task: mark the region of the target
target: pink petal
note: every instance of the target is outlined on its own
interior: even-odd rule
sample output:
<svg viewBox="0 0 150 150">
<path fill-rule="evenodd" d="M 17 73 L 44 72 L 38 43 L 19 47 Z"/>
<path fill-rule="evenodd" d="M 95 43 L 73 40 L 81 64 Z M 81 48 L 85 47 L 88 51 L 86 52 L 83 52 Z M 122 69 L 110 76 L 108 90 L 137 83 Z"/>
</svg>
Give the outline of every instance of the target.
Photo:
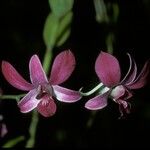
<svg viewBox="0 0 150 150">
<path fill-rule="evenodd" d="M 46 75 L 44 71 L 41 63 L 37 55 L 33 55 L 30 60 L 29 65 L 30 75 L 31 83 L 32 81 L 33 85 L 38 86 L 40 84 L 48 83 L 48 81 Z"/>
<path fill-rule="evenodd" d="M 108 92 L 102 95 L 99 95 L 91 99 L 86 102 L 85 107 L 86 108 L 90 110 L 96 110 L 101 109 L 107 106 L 107 104 Z"/>
<path fill-rule="evenodd" d="M 130 84 L 135 80 L 137 72 L 137 67 L 135 62 L 134 59 L 131 58 L 130 54 L 128 54 L 130 62 L 129 70 L 128 71 L 124 78 L 121 82 L 121 84 L 129 85 Z"/>
<path fill-rule="evenodd" d="M 25 113 L 29 112 L 35 108 L 36 108 L 40 101 L 41 100 L 36 99 L 37 93 L 35 89 L 33 90 L 32 90 L 23 98 L 22 99 L 18 104 L 19 107 L 21 112 L 24 113 Z"/>
<path fill-rule="evenodd" d="M 49 117 L 54 115 L 56 112 L 56 105 L 53 99 L 51 98 L 47 95 L 44 97 L 44 101 L 43 98 L 41 101 L 38 105 L 37 109 L 39 113 L 45 117 Z M 45 101 L 47 102 L 44 102 Z"/>
<path fill-rule="evenodd" d="M 133 89 L 137 89 L 142 87 L 146 84 L 148 75 L 149 75 L 150 67 L 149 63 L 150 63 L 149 59 L 145 64 L 141 72 L 134 82 L 126 87 L 129 87 L 127 88 Z"/>
<path fill-rule="evenodd" d="M 109 86 L 107 87 L 111 87 L 119 83 L 121 75 L 119 63 L 117 59 L 115 57 L 110 54 L 103 52 L 101 52 L 96 61 L 95 66 L 95 70 L 98 76 L 104 85 Z"/>
<path fill-rule="evenodd" d="M 62 83 L 68 79 L 72 73 L 75 67 L 75 58 L 73 54 L 70 50 L 65 50 L 67 51 L 62 52 L 58 55 L 57 56 L 55 59 L 53 64 L 52 67 L 50 78 L 50 83 L 53 85 L 57 85 Z"/>
<path fill-rule="evenodd" d="M 21 90 L 28 91 L 32 89 L 33 89 L 33 88 L 32 84 L 28 83 L 16 70 L 11 64 L 5 61 L 2 61 L 2 72 L 5 78 L 10 84 L 16 88 Z"/>
<path fill-rule="evenodd" d="M 66 102 L 70 103 L 75 102 L 81 99 L 81 96 L 79 92 L 77 91 L 72 90 L 61 87 L 56 85 L 57 86 L 53 86 L 54 92 L 54 93 L 56 97 L 59 101 Z"/>
</svg>

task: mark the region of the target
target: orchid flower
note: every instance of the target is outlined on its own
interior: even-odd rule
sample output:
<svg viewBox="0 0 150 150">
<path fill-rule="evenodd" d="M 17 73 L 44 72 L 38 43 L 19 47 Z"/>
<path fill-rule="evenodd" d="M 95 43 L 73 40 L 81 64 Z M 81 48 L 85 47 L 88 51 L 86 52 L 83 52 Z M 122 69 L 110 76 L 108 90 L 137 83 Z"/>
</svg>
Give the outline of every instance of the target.
<svg viewBox="0 0 150 150">
<path fill-rule="evenodd" d="M 60 101 L 69 103 L 78 101 L 81 97 L 80 93 L 77 91 L 71 90 L 60 86 L 58 85 L 64 82 L 69 78 L 73 71 L 75 67 L 75 59 L 73 53 L 69 50 L 67 50 L 57 55 L 53 63 L 50 76 L 49 79 L 47 78 L 40 61 L 37 55 L 33 55 L 30 60 L 29 64 L 29 68 L 30 76 L 31 83 L 27 82 L 16 70 L 11 64 L 5 61 L 2 62 L 2 72 L 4 76 L 9 83 L 16 88 L 20 90 L 26 91 L 30 91 L 19 101 L 18 105 L 22 113 L 26 113 L 29 112 L 35 108 L 36 108 L 39 113 L 44 116 L 47 117 L 54 115 L 56 111 L 56 105 L 53 98 L 55 98 Z"/>
<path fill-rule="evenodd" d="M 119 63 L 117 59 L 109 53 L 101 52 L 98 57 L 95 64 L 95 70 L 97 75 L 102 83 L 100 85 L 106 86 L 105 87 L 100 93 L 100 94 L 93 98 L 87 101 L 85 105 L 86 108 L 92 110 L 96 110 L 101 109 L 107 106 L 107 101 L 108 97 L 112 99 L 115 102 L 119 104 L 119 109 L 122 117 L 123 113 L 123 112 L 128 113 L 130 112 L 130 107 L 129 109 L 130 104 L 127 100 L 132 97 L 131 89 L 137 89 L 141 88 L 146 84 L 146 80 L 149 73 L 149 61 L 146 62 L 142 70 L 138 76 L 137 75 L 137 67 L 135 61 L 131 58 L 130 54 L 128 54 L 130 62 L 129 70 L 128 71 L 124 78 L 121 81 L 121 72 Z"/>
</svg>

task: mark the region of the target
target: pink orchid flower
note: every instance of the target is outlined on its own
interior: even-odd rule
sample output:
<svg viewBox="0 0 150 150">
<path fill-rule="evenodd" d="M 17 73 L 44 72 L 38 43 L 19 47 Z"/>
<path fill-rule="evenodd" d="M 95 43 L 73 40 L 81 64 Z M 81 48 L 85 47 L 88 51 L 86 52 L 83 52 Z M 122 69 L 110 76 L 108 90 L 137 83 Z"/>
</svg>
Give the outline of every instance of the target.
<svg viewBox="0 0 150 150">
<path fill-rule="evenodd" d="M 121 73 L 120 66 L 118 61 L 115 57 L 110 54 L 103 52 L 101 52 L 98 57 L 95 64 L 95 69 L 96 73 L 103 84 L 105 86 L 107 86 L 104 89 L 105 92 L 103 92 L 95 97 L 87 101 L 85 105 L 86 108 L 92 110 L 96 110 L 104 108 L 106 105 L 107 107 L 107 101 L 108 97 L 109 97 L 119 104 L 119 109 L 122 116 L 123 114 L 123 112 L 129 113 L 129 107 L 127 106 L 130 106 L 128 101 L 127 100 L 132 97 L 131 89 L 138 89 L 143 87 L 146 83 L 146 79 L 149 73 L 149 61 L 146 62 L 140 74 L 137 77 L 137 67 L 135 61 L 131 58 L 132 57 L 128 54 L 130 61 L 130 66 L 128 71 L 122 81 L 120 81 L 121 79 Z"/>
<path fill-rule="evenodd" d="M 37 111 L 42 115 L 46 117 L 48 117 L 54 115 L 56 111 L 56 105 L 53 98 L 54 97 L 58 100 L 63 102 L 67 102 L 69 103 L 78 101 L 81 97 L 80 93 L 78 91 L 74 91 L 69 89 L 67 89 L 58 85 L 62 83 L 68 79 L 72 73 L 75 67 L 75 59 L 73 53 L 69 50 L 67 50 L 57 55 L 53 63 L 49 80 L 47 78 L 40 61 L 37 55 L 33 55 L 30 60 L 29 64 L 29 68 L 31 83 L 27 82 L 16 70 L 11 64 L 5 61 L 2 62 L 2 72 L 7 81 L 13 86 L 18 89 L 25 91 L 29 91 L 25 97 L 24 97 L 19 101 L 18 105 L 22 113 L 26 113 L 29 112 L 35 108 L 37 108 Z"/>
</svg>

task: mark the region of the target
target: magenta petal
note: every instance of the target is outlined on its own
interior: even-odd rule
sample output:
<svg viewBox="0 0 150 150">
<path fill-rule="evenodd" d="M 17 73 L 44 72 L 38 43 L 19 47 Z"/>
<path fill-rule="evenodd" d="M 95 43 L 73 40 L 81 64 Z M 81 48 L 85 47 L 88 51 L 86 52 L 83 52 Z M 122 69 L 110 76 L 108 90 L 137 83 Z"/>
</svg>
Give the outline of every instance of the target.
<svg viewBox="0 0 150 150">
<path fill-rule="evenodd" d="M 72 73 L 75 67 L 75 58 L 73 54 L 70 50 L 65 50 L 67 51 L 62 52 L 58 55 L 56 57 L 52 66 L 52 68 L 50 78 L 50 83 L 53 85 L 57 85 L 62 83 L 68 79 Z"/>
<path fill-rule="evenodd" d="M 10 84 L 16 88 L 21 90 L 28 91 L 32 89 L 33 89 L 33 88 L 32 84 L 28 83 L 16 70 L 11 64 L 5 61 L 2 61 L 2 72 L 5 78 Z"/>
<path fill-rule="evenodd" d="M 29 112 L 35 108 L 36 108 L 40 101 L 41 100 L 37 100 L 36 98 L 37 94 L 36 90 L 32 90 L 23 98 L 22 99 L 18 104 L 19 107 L 21 112 L 24 113 L 25 113 Z"/>
<path fill-rule="evenodd" d="M 48 95 L 45 97 L 43 97 L 47 99 L 41 101 L 38 105 L 37 109 L 39 113 L 45 117 L 49 117 L 54 115 L 56 112 L 56 105 L 53 99 L 48 97 Z M 45 101 L 47 102 L 44 102 Z"/>
<path fill-rule="evenodd" d="M 126 87 L 129 87 L 127 88 L 133 89 L 137 89 L 142 87 L 146 84 L 148 75 L 149 75 L 150 67 L 150 61 L 147 61 L 144 66 L 141 72 L 134 82 Z"/>
<path fill-rule="evenodd" d="M 33 55 L 30 60 L 29 65 L 30 75 L 31 83 L 32 81 L 33 85 L 38 86 L 40 84 L 48 83 L 48 81 L 46 75 L 44 71 L 41 63 L 37 55 Z"/>
<path fill-rule="evenodd" d="M 129 70 L 128 71 L 124 78 L 121 82 L 121 84 L 129 85 L 130 84 L 135 80 L 137 72 L 137 67 L 134 59 L 131 58 L 130 54 L 128 54 L 130 62 Z"/>
<path fill-rule="evenodd" d="M 59 101 L 66 102 L 70 103 L 75 102 L 81 99 L 81 94 L 77 91 L 72 90 L 61 87 L 56 85 L 57 86 L 53 86 L 54 92 L 54 93 L 56 97 Z"/>
<path fill-rule="evenodd" d="M 113 56 L 110 54 L 103 52 L 101 52 L 96 61 L 95 66 L 95 70 L 98 76 L 104 85 L 108 86 L 109 87 L 113 86 L 119 83 L 121 75 L 119 63 L 117 59 Z"/>
<path fill-rule="evenodd" d="M 90 110 L 96 110 L 101 109 L 107 106 L 107 104 L 108 92 L 102 95 L 99 95 L 91 99 L 86 102 L 85 107 L 86 108 Z"/>
</svg>

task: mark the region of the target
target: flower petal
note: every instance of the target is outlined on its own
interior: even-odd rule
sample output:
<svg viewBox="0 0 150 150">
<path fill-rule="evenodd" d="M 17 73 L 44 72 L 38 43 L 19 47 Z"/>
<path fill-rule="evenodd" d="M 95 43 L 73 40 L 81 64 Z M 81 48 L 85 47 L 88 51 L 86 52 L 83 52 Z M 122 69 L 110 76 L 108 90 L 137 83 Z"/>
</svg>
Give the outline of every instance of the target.
<svg viewBox="0 0 150 150">
<path fill-rule="evenodd" d="M 137 66 L 135 60 L 131 58 L 130 54 L 128 54 L 130 62 L 130 64 L 129 69 L 127 73 L 121 82 L 121 84 L 129 85 L 130 84 L 135 80 L 137 72 Z"/>
<path fill-rule="evenodd" d="M 30 75 L 31 83 L 32 81 L 33 85 L 38 86 L 40 84 L 48 83 L 48 81 L 46 75 L 44 71 L 41 63 L 37 55 L 33 55 L 30 60 L 29 65 Z"/>
<path fill-rule="evenodd" d="M 2 61 L 2 72 L 5 78 L 10 84 L 16 88 L 21 90 L 28 91 L 32 89 L 33 89 L 33 85 L 27 82 L 16 70 L 11 64 L 5 61 Z"/>
<path fill-rule="evenodd" d="M 53 85 L 57 85 L 62 83 L 68 79 L 72 73 L 75 67 L 75 58 L 73 54 L 70 50 L 65 50 L 67 51 L 62 52 L 58 55 L 57 56 L 55 59 L 53 64 L 52 67 L 50 78 L 50 83 Z"/>
<path fill-rule="evenodd" d="M 86 108 L 90 110 L 96 110 L 101 109 L 107 106 L 107 102 L 108 94 L 109 92 L 106 93 L 102 95 L 99 95 L 91 99 L 86 102 L 85 107 Z"/>
<path fill-rule="evenodd" d="M 119 63 L 117 59 L 113 56 L 110 54 L 103 52 L 101 52 L 96 61 L 95 66 L 95 70 L 98 76 L 103 83 L 105 85 L 109 87 L 113 86 L 119 83 L 121 75 Z"/>
<path fill-rule="evenodd" d="M 36 108 L 40 101 L 41 100 L 36 99 L 37 93 L 35 89 L 33 90 L 32 90 L 23 98 L 22 99 L 18 104 L 19 107 L 21 112 L 24 113 L 25 113 L 29 112 L 35 108 Z"/>
<path fill-rule="evenodd" d="M 53 116 L 56 112 L 56 108 L 57 108 L 55 103 L 54 100 L 47 95 L 44 97 L 44 101 L 43 98 L 39 104 L 38 103 L 37 109 L 39 113 L 45 117 L 48 117 Z M 47 102 L 44 102 L 45 101 Z"/>
<path fill-rule="evenodd" d="M 110 96 L 115 100 L 119 99 L 121 97 L 125 94 L 126 90 L 125 89 L 122 85 L 118 85 L 120 86 L 115 87 L 111 92 Z"/>
<path fill-rule="evenodd" d="M 148 60 L 145 64 L 141 72 L 134 82 L 133 83 L 128 85 L 127 87 L 131 89 L 137 89 L 142 87 L 146 84 L 148 75 L 149 75 L 150 67 L 150 60 Z"/>
<path fill-rule="evenodd" d="M 76 91 L 65 88 L 55 85 L 54 87 L 53 85 L 54 93 L 56 97 L 59 101 L 66 102 L 70 103 L 75 102 L 81 99 L 82 96 L 81 95 L 78 91 Z"/>
</svg>

